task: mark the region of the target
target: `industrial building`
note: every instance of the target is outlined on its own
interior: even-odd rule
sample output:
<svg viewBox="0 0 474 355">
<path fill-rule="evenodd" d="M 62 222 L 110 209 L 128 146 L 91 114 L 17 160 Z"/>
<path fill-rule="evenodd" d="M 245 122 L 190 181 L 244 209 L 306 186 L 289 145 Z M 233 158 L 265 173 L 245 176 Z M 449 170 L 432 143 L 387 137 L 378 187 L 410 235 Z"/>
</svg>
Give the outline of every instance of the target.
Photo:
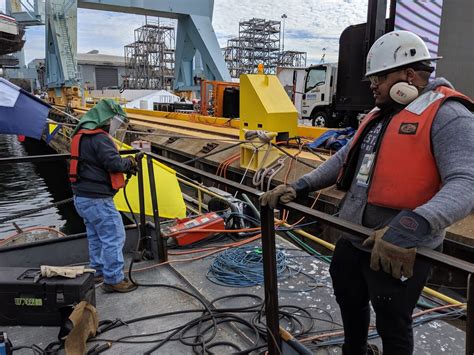
<svg viewBox="0 0 474 355">
<path fill-rule="evenodd" d="M 78 69 L 84 84 L 84 89 L 94 89 L 117 88 L 122 86 L 124 75 L 125 77 L 125 59 L 121 56 L 117 56 L 102 54 L 95 50 L 87 53 L 78 53 Z"/>
<path fill-rule="evenodd" d="M 125 75 L 125 59 L 121 56 L 102 54 L 97 50 L 93 50 L 87 53 L 77 53 L 77 60 L 79 77 L 82 79 L 85 90 L 117 89 L 122 86 Z M 37 73 L 37 87 L 44 87 L 45 79 L 44 59 L 33 59 L 28 65 L 29 71 L 33 73 L 35 69 Z"/>
</svg>

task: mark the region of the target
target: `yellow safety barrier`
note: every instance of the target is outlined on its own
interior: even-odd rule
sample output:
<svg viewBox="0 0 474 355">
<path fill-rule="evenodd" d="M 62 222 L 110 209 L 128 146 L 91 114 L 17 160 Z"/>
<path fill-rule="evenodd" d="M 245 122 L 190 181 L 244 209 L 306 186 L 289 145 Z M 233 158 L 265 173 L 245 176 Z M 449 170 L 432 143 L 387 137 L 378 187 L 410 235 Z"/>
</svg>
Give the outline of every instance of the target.
<svg viewBox="0 0 474 355">
<path fill-rule="evenodd" d="M 184 218 L 186 215 L 186 208 L 179 184 L 174 170 L 159 162 L 154 160 L 153 165 L 154 177 L 156 185 L 157 198 L 160 217 L 169 218 Z M 138 180 L 137 176 L 132 176 L 126 187 L 127 196 L 131 207 L 134 213 L 138 213 L 140 209 L 139 206 Z M 145 215 L 153 216 L 150 185 L 148 177 L 148 167 L 145 158 L 142 165 L 143 173 L 143 177 L 145 204 Z M 119 211 L 130 212 L 126 203 L 123 190 L 121 190 L 114 196 L 114 203 Z M 134 148 L 122 143 L 120 149 L 132 149 Z"/>
</svg>

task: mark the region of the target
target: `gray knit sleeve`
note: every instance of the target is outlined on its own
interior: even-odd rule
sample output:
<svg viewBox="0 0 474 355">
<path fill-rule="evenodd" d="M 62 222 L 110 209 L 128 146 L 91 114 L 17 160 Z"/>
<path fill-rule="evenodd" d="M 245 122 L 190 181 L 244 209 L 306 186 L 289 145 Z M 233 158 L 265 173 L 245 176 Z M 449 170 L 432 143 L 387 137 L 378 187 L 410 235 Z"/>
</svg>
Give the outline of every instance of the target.
<svg viewBox="0 0 474 355">
<path fill-rule="evenodd" d="M 431 136 L 433 152 L 442 182 L 442 188 L 433 198 L 423 205 L 418 207 L 414 211 L 426 218 L 429 222 L 434 232 L 447 227 L 471 213 L 473 209 L 474 197 L 474 115 L 461 103 L 454 101 L 447 101 L 439 110 L 432 125 Z"/>
<path fill-rule="evenodd" d="M 336 183 L 339 172 L 341 169 L 348 154 L 350 145 L 352 141 L 352 139 L 333 156 L 318 167 L 309 173 L 304 175 L 297 181 L 293 185 L 300 196 L 305 192 L 317 191 L 330 186 Z"/>
</svg>

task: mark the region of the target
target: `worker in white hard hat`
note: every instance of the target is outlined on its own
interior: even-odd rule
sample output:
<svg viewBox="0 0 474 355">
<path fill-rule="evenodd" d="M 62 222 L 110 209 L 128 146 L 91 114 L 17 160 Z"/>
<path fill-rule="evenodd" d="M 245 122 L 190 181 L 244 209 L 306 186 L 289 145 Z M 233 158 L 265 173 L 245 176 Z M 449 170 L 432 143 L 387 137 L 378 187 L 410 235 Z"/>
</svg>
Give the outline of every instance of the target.
<svg viewBox="0 0 474 355">
<path fill-rule="evenodd" d="M 261 203 L 275 207 L 278 202 L 284 203 L 334 184 L 346 193 L 339 210 L 339 218 L 374 229 L 376 234 L 364 241 L 349 233 L 343 233 L 337 243 L 330 268 L 336 299 L 340 307 L 344 328 L 343 354 L 368 354 L 367 340 L 370 317 L 369 300 L 376 314 L 376 329 L 381 338 L 385 355 L 413 354 L 412 313 L 430 272 L 430 264 L 416 257 L 417 247 L 441 250 L 446 228 L 471 213 L 474 207 L 474 130 L 473 100 L 455 90 L 445 78 L 429 79 L 434 69 L 432 62 L 440 58 L 431 56 L 422 38 L 408 31 L 393 31 L 382 36 L 373 45 L 368 52 L 366 77 L 370 80 L 376 107 L 364 118 L 354 138 L 336 154 L 315 170 L 303 176 L 290 185 L 281 185 L 261 196 Z"/>
</svg>

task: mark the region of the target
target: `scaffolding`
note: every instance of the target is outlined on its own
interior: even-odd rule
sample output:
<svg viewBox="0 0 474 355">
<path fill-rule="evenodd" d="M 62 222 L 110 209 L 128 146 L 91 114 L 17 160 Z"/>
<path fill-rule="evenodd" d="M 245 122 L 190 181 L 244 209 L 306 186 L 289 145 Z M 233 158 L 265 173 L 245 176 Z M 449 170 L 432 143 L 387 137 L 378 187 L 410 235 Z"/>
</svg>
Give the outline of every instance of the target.
<svg viewBox="0 0 474 355">
<path fill-rule="evenodd" d="M 124 47 L 125 55 L 125 69 L 124 88 L 133 89 L 160 89 L 171 90 L 173 86 L 175 59 L 175 27 L 168 25 L 148 23 L 134 31 L 134 42 Z"/>
<path fill-rule="evenodd" d="M 307 54 L 306 52 L 294 51 L 284 51 L 280 53 L 280 57 L 278 65 L 280 67 L 294 67 L 299 68 L 306 67 Z"/>
<path fill-rule="evenodd" d="M 242 74 L 257 73 L 258 64 L 262 63 L 264 66 L 264 73 L 269 74 L 276 74 L 276 67 L 302 67 L 306 66 L 306 52 L 290 51 L 280 52 L 281 25 L 281 21 L 268 20 L 256 18 L 239 22 L 239 36 L 228 40 L 227 45 L 223 50 L 224 57 L 228 67 L 231 76 L 237 78 Z"/>
</svg>

